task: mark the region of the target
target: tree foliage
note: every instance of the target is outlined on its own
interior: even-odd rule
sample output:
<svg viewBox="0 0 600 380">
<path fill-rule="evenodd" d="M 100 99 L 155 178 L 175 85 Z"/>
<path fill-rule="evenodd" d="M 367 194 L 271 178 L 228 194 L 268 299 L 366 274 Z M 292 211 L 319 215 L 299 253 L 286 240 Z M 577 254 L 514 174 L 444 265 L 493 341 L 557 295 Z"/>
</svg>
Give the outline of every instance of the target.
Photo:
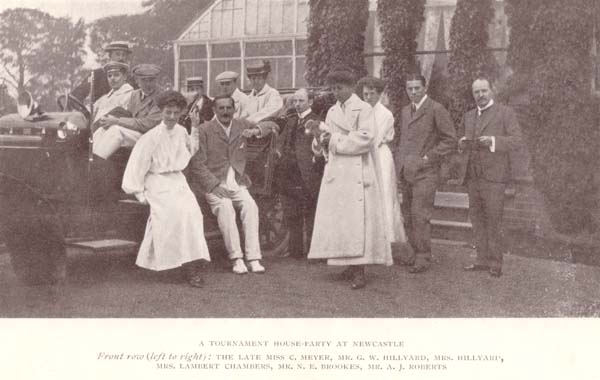
<svg viewBox="0 0 600 380">
<path fill-rule="evenodd" d="M 506 10 L 511 31 L 508 59 L 514 71 L 511 87 L 512 93 L 524 93 L 528 100 L 527 107 L 520 111 L 523 126 L 532 160 L 533 174 L 537 187 L 543 194 L 554 226 L 561 232 L 578 232 L 584 230 L 592 230 L 596 227 L 593 214 L 598 212 L 598 190 L 594 183 L 594 177 L 600 157 L 600 122 L 597 98 L 590 96 L 593 64 L 590 54 L 593 38 L 592 34 L 594 19 L 598 17 L 597 3 L 593 0 L 507 0 Z"/>
<path fill-rule="evenodd" d="M 320 86 L 325 84 L 325 78 L 331 68 L 336 65 L 342 64 L 352 69 L 357 77 L 361 77 L 367 74 L 364 61 L 364 35 L 368 20 L 369 13 L 368 8 L 369 4 L 368 0 L 309 0 L 310 8 L 308 26 L 308 36 L 306 56 L 307 74 L 307 80 L 313 86 Z"/>
<path fill-rule="evenodd" d="M 385 54 L 383 62 L 383 77 L 387 85 L 387 92 L 392 110 L 395 114 L 399 112 L 405 99 L 405 78 L 407 73 L 417 69 L 415 58 L 417 47 L 416 40 L 424 21 L 425 0 L 408 0 L 399 2 L 395 0 L 378 0 L 377 15 L 380 24 L 382 39 L 382 47 Z"/>
<path fill-rule="evenodd" d="M 74 23 L 68 18 L 55 18 L 48 14 L 35 9 L 18 8 L 6 10 L 0 14 L 0 59 L 7 85 L 17 92 L 29 90 L 42 106 L 49 108 L 54 107 L 56 94 L 70 88 L 78 78 L 85 55 L 84 47 L 85 37 L 85 25 L 81 19 Z"/>
<path fill-rule="evenodd" d="M 456 125 L 460 122 L 465 112 L 475 106 L 471 88 L 472 83 L 477 76 L 483 75 L 493 80 L 498 72 L 498 66 L 492 51 L 488 50 L 489 36 L 489 27 L 494 17 L 494 0 L 458 0 L 455 12 L 453 16 L 450 31 L 450 47 L 451 53 L 448 66 L 450 81 L 449 111 Z"/>
<path fill-rule="evenodd" d="M 95 21 L 90 26 L 91 48 L 98 56 L 101 62 L 107 60 L 101 48 L 107 43 L 113 40 L 127 40 L 132 44 L 133 52 L 133 63 L 151 63 L 158 64 L 163 70 L 163 81 L 171 81 L 174 75 L 174 57 L 171 41 L 177 38 L 183 28 L 196 18 L 213 1 L 209 0 L 149 0 L 142 3 L 146 10 L 142 14 L 109 16 Z"/>
</svg>

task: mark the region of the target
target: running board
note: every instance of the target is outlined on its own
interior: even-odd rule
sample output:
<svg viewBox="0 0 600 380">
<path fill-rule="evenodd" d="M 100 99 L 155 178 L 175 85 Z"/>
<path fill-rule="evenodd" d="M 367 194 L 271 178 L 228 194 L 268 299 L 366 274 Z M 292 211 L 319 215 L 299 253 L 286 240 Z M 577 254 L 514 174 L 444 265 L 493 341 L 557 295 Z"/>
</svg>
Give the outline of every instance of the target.
<svg viewBox="0 0 600 380">
<path fill-rule="evenodd" d="M 77 241 L 67 242 L 66 246 L 69 248 L 75 248 L 84 250 L 93 253 L 107 252 L 121 250 L 131 250 L 137 248 L 139 244 L 137 242 L 119 239 L 101 239 L 97 240 L 93 240 Z"/>
</svg>

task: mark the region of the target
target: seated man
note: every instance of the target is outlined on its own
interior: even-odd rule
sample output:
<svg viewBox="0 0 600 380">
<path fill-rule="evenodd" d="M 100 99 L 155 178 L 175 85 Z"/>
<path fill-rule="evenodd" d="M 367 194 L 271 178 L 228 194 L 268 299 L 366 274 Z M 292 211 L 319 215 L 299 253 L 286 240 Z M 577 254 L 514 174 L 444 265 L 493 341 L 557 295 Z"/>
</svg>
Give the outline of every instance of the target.
<svg viewBox="0 0 600 380">
<path fill-rule="evenodd" d="M 151 64 L 139 64 L 132 70 L 140 89 L 131 91 L 129 100 L 120 112 L 113 108 L 108 114 L 98 119 L 99 129 L 94 132 L 94 138 L 93 153 L 105 160 L 121 147 L 132 147 L 142 134 L 159 124 L 161 120 L 161 113 L 156 102 L 156 96 L 158 92 L 158 76 L 161 70 L 158 66 Z"/>
<path fill-rule="evenodd" d="M 215 80 L 219 86 L 219 94 L 223 95 L 227 95 L 233 98 L 235 104 L 234 115 L 235 118 L 244 118 L 248 116 L 247 111 L 248 96 L 244 92 L 240 91 L 237 84 L 238 74 L 232 71 L 226 71 L 216 75 Z"/>
<path fill-rule="evenodd" d="M 199 116 L 193 116 L 193 127 L 199 130 L 199 149 L 192 158 L 188 167 L 190 183 L 195 192 L 204 193 L 212 212 L 217 218 L 227 251 L 233 265 L 233 272 L 237 274 L 247 273 L 248 269 L 244 262 L 236 220 L 235 209 L 239 209 L 245 240 L 245 256 L 251 272 L 260 273 L 266 271 L 260 263 L 261 255 L 258 226 L 259 222 L 258 206 L 246 188 L 252 183 L 245 173 L 247 138 L 254 136 L 261 137 L 273 132 L 268 123 L 261 127 L 242 119 L 233 118 L 235 102 L 229 95 L 218 95 L 213 102 L 213 110 L 216 117 L 198 128 Z"/>
<path fill-rule="evenodd" d="M 261 62 L 247 65 L 246 69 L 248 77 L 253 89 L 248 97 L 246 112 L 247 114 L 247 120 L 256 123 L 276 115 L 283 106 L 283 101 L 278 91 L 267 84 L 267 77 L 271 70 L 269 62 L 265 60 Z"/>
</svg>

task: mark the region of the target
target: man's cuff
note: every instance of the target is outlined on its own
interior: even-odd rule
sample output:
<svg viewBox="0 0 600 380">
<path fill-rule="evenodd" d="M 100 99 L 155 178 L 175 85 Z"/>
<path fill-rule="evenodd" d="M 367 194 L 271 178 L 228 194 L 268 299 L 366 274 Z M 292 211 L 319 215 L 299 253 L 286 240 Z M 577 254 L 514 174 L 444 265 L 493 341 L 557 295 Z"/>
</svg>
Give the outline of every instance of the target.
<svg viewBox="0 0 600 380">
<path fill-rule="evenodd" d="M 495 143 L 495 136 L 491 136 L 492 142 L 492 143 L 490 147 L 490 152 L 494 153 L 495 151 L 496 146 Z"/>
</svg>

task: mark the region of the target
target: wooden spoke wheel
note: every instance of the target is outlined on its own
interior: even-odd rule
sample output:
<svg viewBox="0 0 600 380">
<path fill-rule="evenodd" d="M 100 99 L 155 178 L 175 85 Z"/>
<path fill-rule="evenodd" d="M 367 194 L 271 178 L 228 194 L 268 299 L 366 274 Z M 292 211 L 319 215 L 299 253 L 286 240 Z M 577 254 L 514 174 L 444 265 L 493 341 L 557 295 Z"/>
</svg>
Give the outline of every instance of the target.
<svg viewBox="0 0 600 380">
<path fill-rule="evenodd" d="M 271 257 L 278 256 L 287 250 L 289 242 L 289 230 L 284 220 L 282 203 L 279 195 L 257 198 L 259 209 L 259 216 L 260 220 L 259 229 L 259 234 L 262 253 L 264 257 Z"/>
</svg>

